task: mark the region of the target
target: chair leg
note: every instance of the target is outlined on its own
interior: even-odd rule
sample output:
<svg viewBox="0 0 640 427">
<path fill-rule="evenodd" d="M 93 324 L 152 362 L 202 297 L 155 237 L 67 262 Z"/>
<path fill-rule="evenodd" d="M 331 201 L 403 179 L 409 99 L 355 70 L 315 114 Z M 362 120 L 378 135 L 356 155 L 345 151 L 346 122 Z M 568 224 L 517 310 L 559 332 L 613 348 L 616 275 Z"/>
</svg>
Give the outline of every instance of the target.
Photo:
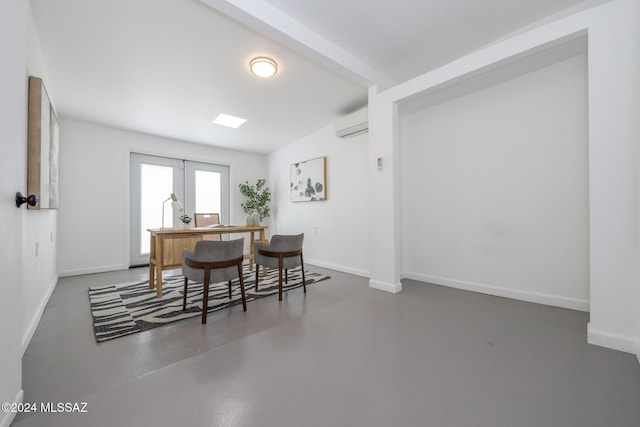
<svg viewBox="0 0 640 427">
<path fill-rule="evenodd" d="M 282 294 L 283 290 L 282 285 L 282 277 L 283 263 L 282 256 L 280 256 L 279 259 L 279 264 L 278 268 L 279 274 L 279 301 L 282 301 Z"/>
<path fill-rule="evenodd" d="M 232 287 L 232 282 L 231 279 L 228 283 L 228 296 L 230 300 L 232 297 L 232 292 L 231 285 Z"/>
<path fill-rule="evenodd" d="M 246 313 L 247 308 L 246 307 L 246 300 L 244 283 L 242 271 L 242 268 L 241 261 L 238 265 L 238 269 L 240 284 L 241 294 L 243 309 Z M 256 270 L 257 272 L 257 267 Z"/>
<path fill-rule="evenodd" d="M 303 257 L 302 252 L 300 255 L 301 265 L 302 278 L 304 293 L 306 293 L 306 286 L 305 275 Z"/>
<path fill-rule="evenodd" d="M 259 271 L 259 269 L 257 263 L 255 266 L 255 287 L 254 289 L 257 293 L 258 289 Z"/>
<path fill-rule="evenodd" d="M 184 279 L 184 283 L 183 298 L 183 310 L 187 309 L 186 308 L 187 292 L 187 285 L 188 279 L 185 275 Z"/>
<path fill-rule="evenodd" d="M 209 268 L 205 268 L 204 281 L 203 299 L 202 304 L 202 319 L 201 323 L 206 325 L 207 320 L 208 302 L 209 288 L 210 272 Z"/>
</svg>

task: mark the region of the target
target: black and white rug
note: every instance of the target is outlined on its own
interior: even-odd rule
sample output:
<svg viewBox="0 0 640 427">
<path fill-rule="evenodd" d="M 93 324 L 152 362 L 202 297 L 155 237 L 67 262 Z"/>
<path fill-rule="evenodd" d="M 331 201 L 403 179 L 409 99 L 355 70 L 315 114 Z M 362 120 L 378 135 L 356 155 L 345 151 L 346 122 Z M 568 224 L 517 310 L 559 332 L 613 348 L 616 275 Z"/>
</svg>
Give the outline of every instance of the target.
<svg viewBox="0 0 640 427">
<path fill-rule="evenodd" d="M 154 328 L 185 319 L 201 316 L 203 285 L 190 282 L 187 291 L 187 310 L 182 309 L 184 279 L 182 275 L 163 277 L 163 298 L 157 299 L 155 289 L 149 289 L 148 280 L 103 286 L 89 287 L 89 296 L 94 325 L 94 332 L 98 343 Z M 270 268 L 266 277 L 260 271 L 259 292 L 254 292 L 255 272 L 249 270 L 245 263 L 243 270 L 247 302 L 278 293 L 278 271 Z M 232 282 L 232 297 L 229 299 L 227 283 L 211 284 L 209 290 L 208 313 L 241 304 L 239 280 Z M 289 271 L 287 284 L 283 283 L 283 292 L 302 287 L 301 269 L 297 268 Z M 305 271 L 306 284 L 309 285 L 329 278 L 329 276 Z M 250 312 L 249 305 L 246 312 Z"/>
</svg>

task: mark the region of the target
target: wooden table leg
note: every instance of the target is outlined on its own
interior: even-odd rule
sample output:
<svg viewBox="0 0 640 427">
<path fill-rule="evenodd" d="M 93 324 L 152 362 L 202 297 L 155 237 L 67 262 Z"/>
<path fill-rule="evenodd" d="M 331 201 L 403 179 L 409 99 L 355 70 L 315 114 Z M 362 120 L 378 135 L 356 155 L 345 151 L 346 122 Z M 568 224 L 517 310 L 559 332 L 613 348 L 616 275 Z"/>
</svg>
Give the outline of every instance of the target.
<svg viewBox="0 0 640 427">
<path fill-rule="evenodd" d="M 156 240 L 156 263 L 155 261 L 156 267 L 156 286 L 157 298 L 162 298 L 162 265 L 163 255 L 162 251 L 163 243 L 163 239 L 160 235 Z"/>
<path fill-rule="evenodd" d="M 250 242 L 249 263 L 249 267 L 250 271 L 253 271 L 254 267 L 254 245 L 255 241 L 254 236 L 254 231 L 250 231 Z"/>
<path fill-rule="evenodd" d="M 154 262 L 150 260 L 149 267 L 149 289 L 153 289 L 154 288 L 155 274 L 155 264 Z"/>
<path fill-rule="evenodd" d="M 149 271 L 149 289 L 153 289 L 154 287 L 155 275 L 154 276 L 155 270 L 155 257 L 154 259 L 155 252 L 155 237 L 150 232 L 150 248 Z"/>
</svg>

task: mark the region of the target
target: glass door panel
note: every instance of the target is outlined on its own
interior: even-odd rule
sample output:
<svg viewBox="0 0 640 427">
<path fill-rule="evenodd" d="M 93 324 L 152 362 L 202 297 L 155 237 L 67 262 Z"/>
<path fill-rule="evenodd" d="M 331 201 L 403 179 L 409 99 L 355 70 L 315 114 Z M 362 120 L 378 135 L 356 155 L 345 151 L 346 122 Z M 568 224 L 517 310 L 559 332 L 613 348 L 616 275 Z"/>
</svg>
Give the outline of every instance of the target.
<svg viewBox="0 0 640 427">
<path fill-rule="evenodd" d="M 184 190 L 183 164 L 180 160 L 131 153 L 131 242 L 130 261 L 131 265 L 143 265 L 149 263 L 150 244 L 148 228 L 174 227 L 177 223 L 170 200 L 171 193 L 175 193 L 179 200 L 183 199 Z"/>
<path fill-rule="evenodd" d="M 229 210 L 229 167 L 204 163 L 185 161 L 186 188 L 186 202 L 185 206 L 190 215 L 196 213 L 219 213 L 221 224 L 229 224 L 230 219 Z"/>
<path fill-rule="evenodd" d="M 219 213 L 221 210 L 221 205 L 222 199 L 220 190 L 221 186 L 221 174 L 218 172 L 195 170 L 195 207 L 194 212 L 209 213 Z"/>
<path fill-rule="evenodd" d="M 141 252 L 147 254 L 150 252 L 148 232 L 146 230 L 150 228 L 173 227 L 173 210 L 170 203 L 163 203 L 168 199 L 167 194 L 174 193 L 174 172 L 173 167 L 142 163 L 141 166 L 141 185 L 140 212 L 141 234 L 139 232 Z M 162 205 L 162 210 L 157 209 Z"/>
</svg>

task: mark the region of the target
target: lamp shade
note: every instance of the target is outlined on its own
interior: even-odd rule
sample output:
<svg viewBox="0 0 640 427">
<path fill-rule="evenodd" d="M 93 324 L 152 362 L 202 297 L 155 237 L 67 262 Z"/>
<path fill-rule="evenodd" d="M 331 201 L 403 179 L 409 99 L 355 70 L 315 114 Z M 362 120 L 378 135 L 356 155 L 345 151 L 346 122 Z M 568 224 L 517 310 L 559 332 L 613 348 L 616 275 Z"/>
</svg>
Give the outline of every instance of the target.
<svg viewBox="0 0 640 427">
<path fill-rule="evenodd" d="M 184 207 L 182 203 L 178 200 L 176 200 L 172 202 L 172 206 L 174 210 L 178 213 L 179 216 L 184 214 Z"/>
<path fill-rule="evenodd" d="M 182 203 L 178 199 L 174 193 L 171 193 L 169 197 L 163 202 L 162 217 L 162 223 L 161 228 L 165 228 L 165 203 L 171 200 L 171 204 L 175 214 L 177 212 L 177 217 L 184 215 L 184 207 Z"/>
</svg>

